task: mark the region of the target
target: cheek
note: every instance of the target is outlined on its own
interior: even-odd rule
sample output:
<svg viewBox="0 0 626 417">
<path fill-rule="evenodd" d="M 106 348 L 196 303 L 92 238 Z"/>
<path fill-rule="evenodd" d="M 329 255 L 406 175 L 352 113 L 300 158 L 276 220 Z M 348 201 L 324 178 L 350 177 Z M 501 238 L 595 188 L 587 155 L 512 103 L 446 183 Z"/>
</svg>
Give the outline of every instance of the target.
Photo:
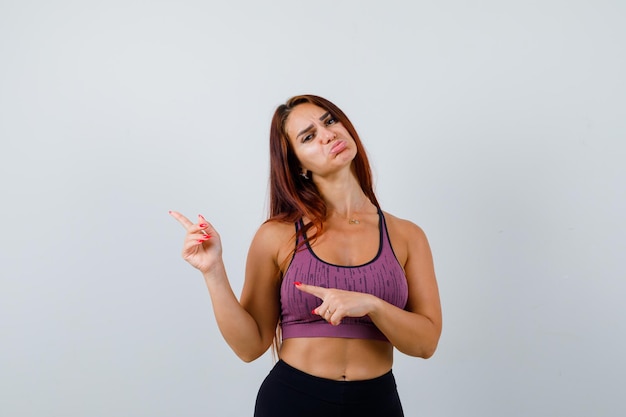
<svg viewBox="0 0 626 417">
<path fill-rule="evenodd" d="M 314 160 L 314 153 L 309 149 L 302 149 L 298 151 L 300 152 L 296 152 L 296 157 L 297 157 L 301 164 L 306 164 Z"/>
<path fill-rule="evenodd" d="M 349 138 L 352 139 L 353 142 L 354 140 L 350 134 L 344 126 L 339 126 L 337 130 L 335 131 L 338 136 L 341 136 L 345 138 Z"/>
<path fill-rule="evenodd" d="M 300 147 L 296 148 L 294 146 L 294 154 L 298 161 L 301 163 L 307 158 L 307 152 L 305 151 Z"/>
</svg>

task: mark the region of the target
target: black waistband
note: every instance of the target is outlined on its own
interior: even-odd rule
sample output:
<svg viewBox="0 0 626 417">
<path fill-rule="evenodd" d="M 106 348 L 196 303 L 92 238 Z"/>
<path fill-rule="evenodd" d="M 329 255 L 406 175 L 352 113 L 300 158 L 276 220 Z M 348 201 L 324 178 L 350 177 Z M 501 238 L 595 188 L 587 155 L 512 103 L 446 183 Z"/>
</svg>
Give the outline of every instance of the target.
<svg viewBox="0 0 626 417">
<path fill-rule="evenodd" d="M 347 402 L 356 402 L 386 393 L 391 393 L 397 391 L 395 379 L 391 370 L 383 375 L 372 379 L 352 381 L 338 381 L 314 376 L 295 368 L 280 359 L 270 373 L 270 377 L 274 377 L 284 384 L 289 386 L 293 389 L 309 394 L 328 401 Z"/>
</svg>

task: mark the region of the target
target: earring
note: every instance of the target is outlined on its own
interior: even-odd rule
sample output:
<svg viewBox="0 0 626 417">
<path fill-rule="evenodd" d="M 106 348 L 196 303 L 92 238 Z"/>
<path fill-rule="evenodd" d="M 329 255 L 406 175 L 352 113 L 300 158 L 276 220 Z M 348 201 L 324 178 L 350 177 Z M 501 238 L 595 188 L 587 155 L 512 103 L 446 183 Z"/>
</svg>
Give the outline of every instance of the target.
<svg viewBox="0 0 626 417">
<path fill-rule="evenodd" d="M 306 180 L 310 179 L 309 178 L 307 174 L 307 172 L 308 171 L 304 170 L 300 173 L 300 177 L 301 176 Z"/>
</svg>

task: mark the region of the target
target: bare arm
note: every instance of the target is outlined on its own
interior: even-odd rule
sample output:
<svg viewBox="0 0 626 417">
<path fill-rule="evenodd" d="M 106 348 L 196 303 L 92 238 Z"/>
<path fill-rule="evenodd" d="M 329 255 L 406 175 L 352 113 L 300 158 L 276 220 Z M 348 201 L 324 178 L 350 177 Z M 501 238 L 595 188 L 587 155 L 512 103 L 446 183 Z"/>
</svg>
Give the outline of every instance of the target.
<svg viewBox="0 0 626 417">
<path fill-rule="evenodd" d="M 169 213 L 180 222 L 187 231 L 182 254 L 185 260 L 202 272 L 210 295 L 217 324 L 225 340 L 231 348 L 242 360 L 249 362 L 261 356 L 271 344 L 278 318 L 278 297 L 277 286 L 278 269 L 273 255 L 274 251 L 272 245 L 278 239 L 271 239 L 272 234 L 268 227 L 262 226 L 253 240 L 249 252 L 242 298 L 242 303 L 237 299 L 228 280 L 222 257 L 222 248 L 219 233 L 203 218 L 199 216 L 199 224 L 194 224 L 180 213 L 173 212 Z"/>
<path fill-rule="evenodd" d="M 439 340 L 442 328 L 442 317 L 438 286 L 436 281 L 432 256 L 428 241 L 422 229 L 414 225 L 406 229 L 407 253 L 407 259 L 404 266 L 408 284 L 409 296 L 405 311 L 379 299 L 375 299 L 374 306 L 368 315 L 372 320 L 398 350 L 408 355 L 428 358 L 434 354 Z"/>
</svg>

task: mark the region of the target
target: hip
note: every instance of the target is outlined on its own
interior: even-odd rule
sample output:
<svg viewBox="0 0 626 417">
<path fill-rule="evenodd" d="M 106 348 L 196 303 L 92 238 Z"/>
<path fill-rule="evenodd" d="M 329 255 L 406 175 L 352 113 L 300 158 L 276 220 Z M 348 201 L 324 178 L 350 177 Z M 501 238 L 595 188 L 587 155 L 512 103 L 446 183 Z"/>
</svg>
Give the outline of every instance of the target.
<svg viewBox="0 0 626 417">
<path fill-rule="evenodd" d="M 288 364 L 282 360 L 279 360 L 264 381 L 258 393 L 255 411 L 255 417 L 263 417 L 267 416 L 278 417 L 296 415 L 300 417 L 324 415 L 324 417 L 343 416 L 364 416 L 399 417 L 403 416 L 402 408 L 396 386 L 395 378 L 391 370 L 380 376 L 371 379 L 355 381 L 340 381 L 323 378 L 308 374 Z"/>
</svg>

